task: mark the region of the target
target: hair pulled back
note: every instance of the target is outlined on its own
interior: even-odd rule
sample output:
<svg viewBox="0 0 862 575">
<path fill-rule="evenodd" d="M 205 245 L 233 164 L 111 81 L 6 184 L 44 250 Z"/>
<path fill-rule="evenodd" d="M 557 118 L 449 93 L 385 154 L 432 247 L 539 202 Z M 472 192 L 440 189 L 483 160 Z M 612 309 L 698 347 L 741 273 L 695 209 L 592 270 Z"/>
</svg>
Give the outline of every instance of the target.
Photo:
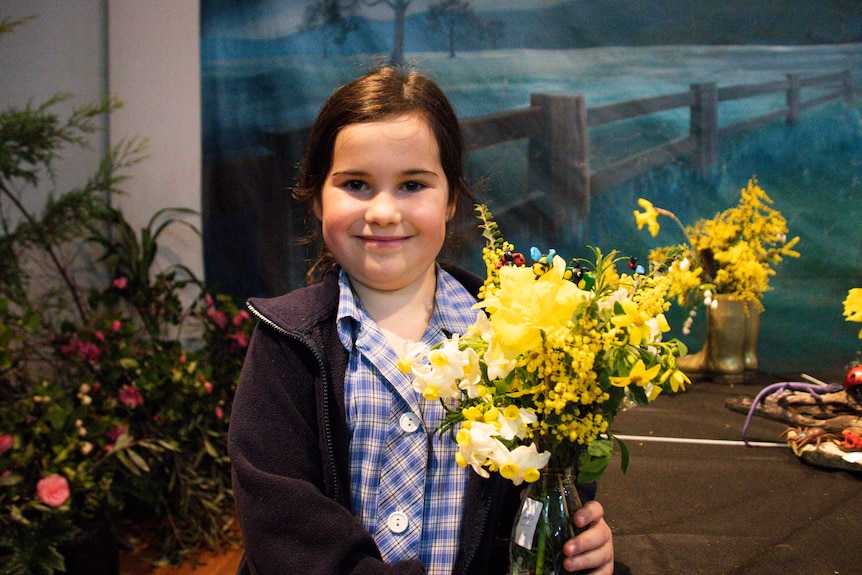
<svg viewBox="0 0 862 575">
<path fill-rule="evenodd" d="M 332 166 L 335 140 L 342 129 L 353 124 L 383 121 L 410 114 L 418 115 L 428 123 L 438 145 L 441 163 L 449 188 L 449 204 L 459 204 L 462 200 L 470 198 L 463 173 L 464 146 L 457 117 L 448 99 L 436 83 L 427 76 L 414 70 L 406 73 L 390 65 L 376 69 L 346 84 L 334 92 L 322 107 L 311 130 L 304 158 L 299 165 L 299 179 L 293 191 L 293 197 L 307 206 L 309 212 L 320 200 L 323 186 Z M 332 264 L 332 257 L 322 245 L 321 256 L 309 272 L 309 281 L 313 279 Z M 312 241 L 319 238 L 319 222 L 312 233 Z"/>
</svg>

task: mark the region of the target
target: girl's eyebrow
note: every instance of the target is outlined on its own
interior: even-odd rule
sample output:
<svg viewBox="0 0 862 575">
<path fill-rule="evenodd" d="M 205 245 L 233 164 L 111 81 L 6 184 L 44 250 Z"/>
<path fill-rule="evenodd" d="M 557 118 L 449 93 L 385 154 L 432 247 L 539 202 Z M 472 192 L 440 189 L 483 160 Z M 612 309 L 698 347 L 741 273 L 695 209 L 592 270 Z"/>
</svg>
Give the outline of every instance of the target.
<svg viewBox="0 0 862 575">
<path fill-rule="evenodd" d="M 439 177 L 439 175 L 435 170 L 420 168 L 414 168 L 401 171 L 399 175 L 404 176 L 429 175 Z M 346 169 L 338 171 L 332 173 L 332 176 L 370 177 L 371 173 L 363 170 L 356 170 Z"/>
</svg>

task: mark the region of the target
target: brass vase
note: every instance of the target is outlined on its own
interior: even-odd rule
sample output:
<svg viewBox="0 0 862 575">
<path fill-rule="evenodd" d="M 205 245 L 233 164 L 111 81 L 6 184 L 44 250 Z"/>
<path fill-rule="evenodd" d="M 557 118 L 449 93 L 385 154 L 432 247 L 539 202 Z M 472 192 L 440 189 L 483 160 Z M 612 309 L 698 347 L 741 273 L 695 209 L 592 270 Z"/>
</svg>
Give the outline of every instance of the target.
<svg viewBox="0 0 862 575">
<path fill-rule="evenodd" d="M 752 315 L 746 317 L 745 303 L 732 295 L 716 295 L 712 306 L 707 306 L 707 332 L 705 346 L 697 353 L 688 355 L 679 359 L 678 367 L 692 379 L 710 379 L 726 383 L 740 383 L 744 381 L 744 373 L 748 362 L 752 362 L 755 367 L 757 360 L 755 351 L 756 343 L 756 333 L 760 321 L 752 322 L 751 318 L 760 319 Z M 754 334 L 753 340 L 746 336 L 750 328 Z"/>
<path fill-rule="evenodd" d="M 756 351 L 760 322 L 760 310 L 754 305 L 748 305 L 748 312 L 745 316 L 745 338 L 743 356 L 745 370 L 756 370 L 758 367 L 758 361 Z"/>
</svg>

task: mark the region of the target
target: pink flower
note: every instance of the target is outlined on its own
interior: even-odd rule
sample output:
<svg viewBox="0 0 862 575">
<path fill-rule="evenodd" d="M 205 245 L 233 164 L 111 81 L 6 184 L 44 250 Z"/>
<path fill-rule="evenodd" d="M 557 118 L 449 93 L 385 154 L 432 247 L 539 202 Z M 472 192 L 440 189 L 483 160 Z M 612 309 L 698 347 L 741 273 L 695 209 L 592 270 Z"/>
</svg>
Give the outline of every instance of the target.
<svg viewBox="0 0 862 575">
<path fill-rule="evenodd" d="M 121 290 L 125 290 L 128 286 L 128 278 L 124 276 L 121 276 L 113 280 L 113 285 L 116 289 Z"/>
<path fill-rule="evenodd" d="M 246 311 L 242 310 L 233 318 L 233 324 L 236 328 L 240 326 L 251 317 L 249 315 Z"/>
<path fill-rule="evenodd" d="M 247 335 L 243 332 L 240 332 L 226 336 L 233 341 L 231 351 L 236 351 L 236 348 L 240 349 L 244 349 L 248 347 L 249 339 Z"/>
<path fill-rule="evenodd" d="M 128 426 L 116 426 L 106 433 L 106 437 L 112 441 L 115 441 L 123 434 L 128 432 Z"/>
<path fill-rule="evenodd" d="M 220 420 L 223 419 L 223 412 L 222 407 L 218 406 L 215 409 L 215 413 L 216 417 Z"/>
<path fill-rule="evenodd" d="M 119 331 L 121 328 L 122 324 L 120 320 L 116 319 L 112 321 L 111 330 L 111 331 L 115 333 Z"/>
<path fill-rule="evenodd" d="M 103 342 L 105 341 L 105 337 L 103 332 L 98 330 L 94 332 L 94 337 L 99 341 Z"/>
<path fill-rule="evenodd" d="M 215 309 L 214 307 L 209 307 L 206 314 L 220 329 L 225 330 L 228 324 L 228 320 L 227 316 L 223 311 Z"/>
<path fill-rule="evenodd" d="M 60 349 L 61 352 L 68 355 L 74 353 L 89 362 L 94 363 L 98 361 L 102 350 L 95 344 L 91 342 L 84 342 L 73 336 L 66 345 L 63 345 Z"/>
<path fill-rule="evenodd" d="M 43 503 L 51 507 L 59 507 L 67 501 L 70 495 L 70 489 L 66 478 L 58 474 L 53 474 L 38 481 L 36 488 L 36 497 Z"/>
<path fill-rule="evenodd" d="M 102 350 L 97 345 L 91 342 L 79 342 L 77 353 L 80 357 L 92 363 L 97 362 L 100 356 Z"/>
<path fill-rule="evenodd" d="M 120 390 L 118 396 L 119 401 L 128 407 L 133 408 L 133 409 L 143 404 L 143 398 L 139 390 L 134 386 L 124 385 Z"/>
<path fill-rule="evenodd" d="M 211 382 L 207 381 L 205 382 L 204 383 L 204 388 L 207 393 L 212 393 L 213 389 L 213 385 Z"/>
<path fill-rule="evenodd" d="M 14 445 L 15 441 L 13 436 L 8 434 L 0 435 L 0 455 L 12 449 Z"/>
</svg>

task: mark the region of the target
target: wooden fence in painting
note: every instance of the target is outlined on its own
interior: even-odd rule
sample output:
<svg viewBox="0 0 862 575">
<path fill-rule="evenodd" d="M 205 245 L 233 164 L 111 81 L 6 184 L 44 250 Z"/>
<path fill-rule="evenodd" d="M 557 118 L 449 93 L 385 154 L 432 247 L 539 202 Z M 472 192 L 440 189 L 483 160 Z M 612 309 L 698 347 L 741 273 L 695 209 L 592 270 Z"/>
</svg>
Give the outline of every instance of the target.
<svg viewBox="0 0 862 575">
<path fill-rule="evenodd" d="M 691 155 L 693 169 L 706 173 L 719 162 L 719 139 L 782 119 L 789 124 L 796 122 L 803 110 L 837 99 L 849 100 L 852 94 L 851 75 L 848 71 L 805 77 L 789 73 L 784 80 L 720 87 L 714 82 L 694 84 L 689 91 L 592 107 L 587 107 L 584 94 L 534 94 L 528 107 L 467 119 L 462 122 L 467 149 L 471 151 L 523 138 L 528 138 L 528 178 L 526 194 L 518 202 L 495 209 L 498 216 L 525 204 L 540 202 L 551 207 L 553 226 L 558 230 L 581 226 L 588 221 L 591 197 L 677 158 Z M 596 127 L 678 108 L 690 108 L 690 127 L 688 135 L 638 153 L 595 171 L 591 170 L 589 148 L 589 129 Z M 765 114 L 750 117 L 722 127 L 719 122 L 719 103 L 785 92 L 785 106 Z M 809 89 L 819 89 L 818 96 L 808 97 Z"/>
</svg>

